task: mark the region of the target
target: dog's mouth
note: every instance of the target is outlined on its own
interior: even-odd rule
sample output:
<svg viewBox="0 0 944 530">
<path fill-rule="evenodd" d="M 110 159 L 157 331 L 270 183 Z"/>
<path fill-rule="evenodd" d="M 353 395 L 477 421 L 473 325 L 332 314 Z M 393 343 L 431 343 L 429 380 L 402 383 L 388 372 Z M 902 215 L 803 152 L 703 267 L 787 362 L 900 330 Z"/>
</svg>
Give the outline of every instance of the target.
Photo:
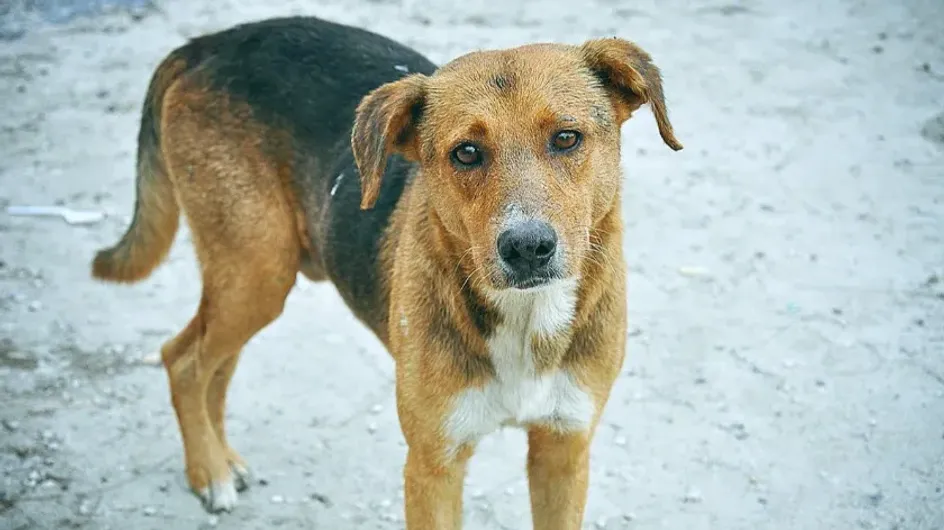
<svg viewBox="0 0 944 530">
<path fill-rule="evenodd" d="M 556 266 L 553 266 L 531 271 L 525 274 L 516 274 L 513 272 L 505 270 L 502 275 L 504 281 L 500 283 L 504 288 L 517 291 L 525 291 L 539 289 L 553 285 L 566 278 L 563 270 Z"/>
<path fill-rule="evenodd" d="M 540 275 L 518 280 L 518 279 L 509 278 L 509 284 L 510 288 L 523 291 L 543 287 L 549 285 L 556 280 L 560 279 L 559 277 L 548 275 Z"/>
</svg>

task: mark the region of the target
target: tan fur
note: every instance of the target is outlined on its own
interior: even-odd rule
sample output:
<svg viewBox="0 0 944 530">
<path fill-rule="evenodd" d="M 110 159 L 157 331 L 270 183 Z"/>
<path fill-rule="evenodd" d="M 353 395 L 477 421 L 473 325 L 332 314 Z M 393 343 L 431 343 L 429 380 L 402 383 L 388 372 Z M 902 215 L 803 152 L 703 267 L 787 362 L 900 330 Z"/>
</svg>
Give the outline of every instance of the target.
<svg viewBox="0 0 944 530">
<path fill-rule="evenodd" d="M 567 275 L 579 278 L 576 306 L 568 329 L 530 337 L 539 374 L 565 369 L 593 399 L 594 413 L 589 430 L 564 432 L 548 424 L 523 425 L 529 438 L 528 471 L 535 529 L 580 529 L 587 494 L 589 449 L 595 429 L 623 361 L 626 325 L 625 270 L 622 255 L 620 125 L 643 103 L 651 103 L 661 136 L 672 149 L 681 149 L 668 119 L 659 73 L 647 54 L 628 41 L 601 38 L 580 46 L 532 45 L 509 50 L 469 54 L 445 66 L 433 76 L 413 75 L 380 87 L 364 98 L 356 113 L 351 142 L 362 177 L 362 209 L 376 202 L 387 157 L 396 152 L 420 165 L 420 173 L 403 195 L 388 229 L 381 257 L 389 299 L 387 326 L 367 319 L 395 359 L 398 416 L 409 448 L 404 470 L 407 529 L 457 529 L 461 526 L 463 478 L 475 444 L 453 448 L 443 428 L 457 394 L 468 388 L 483 388 L 492 377 L 488 339 L 479 329 L 499 326 L 505 318 L 485 294 L 507 288 L 496 263 L 495 243 L 510 204 L 524 213 L 546 219 L 559 233 Z M 141 226 L 158 223 L 172 238 L 174 209 L 147 206 L 175 195 L 191 227 L 204 281 L 202 301 L 191 323 L 162 349 L 184 444 L 189 482 L 197 492 L 229 479 L 245 464 L 227 443 L 223 422 L 226 389 L 244 343 L 278 316 L 298 270 L 321 280 L 317 249 L 310 248 L 296 197 L 288 183 L 288 138 L 253 121 L 246 109 L 205 88 L 196 75 L 169 82 L 166 92 L 150 96 L 162 102 L 160 155 L 166 166 L 167 182 L 139 188 L 144 206 L 135 214 Z M 139 279 L 156 265 L 166 238 L 148 239 L 131 230 L 122 246 L 155 245 L 156 250 L 140 255 L 121 251 L 96 260 L 95 276 L 112 280 Z M 458 173 L 447 153 L 461 140 L 474 140 L 487 147 L 491 157 L 485 168 Z M 574 126 L 585 130 L 584 145 L 573 155 L 553 156 L 543 147 L 553 132 Z M 469 291 L 478 296 L 481 322 L 474 322 L 461 302 Z M 170 76 L 173 68 L 164 64 L 160 79 Z M 422 107 L 422 121 L 412 121 Z"/>
</svg>

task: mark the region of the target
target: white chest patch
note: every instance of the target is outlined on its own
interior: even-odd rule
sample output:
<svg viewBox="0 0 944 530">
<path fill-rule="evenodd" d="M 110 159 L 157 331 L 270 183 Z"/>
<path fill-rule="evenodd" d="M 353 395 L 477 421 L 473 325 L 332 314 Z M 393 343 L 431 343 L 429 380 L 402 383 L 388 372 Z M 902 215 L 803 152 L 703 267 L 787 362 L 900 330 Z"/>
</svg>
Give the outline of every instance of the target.
<svg viewBox="0 0 944 530">
<path fill-rule="evenodd" d="M 525 292 L 503 292 L 491 294 L 490 299 L 502 315 L 503 321 L 489 341 L 490 356 L 497 375 L 482 388 L 470 388 L 456 395 L 452 411 L 445 423 L 446 433 L 456 445 L 473 442 L 503 426 L 511 425 L 522 426 L 541 424 L 567 431 L 589 429 L 595 410 L 592 397 L 577 384 L 572 375 L 563 370 L 555 370 L 537 375 L 531 346 L 534 335 L 549 337 L 571 325 L 576 303 L 576 281 L 562 281 L 542 289 Z"/>
</svg>

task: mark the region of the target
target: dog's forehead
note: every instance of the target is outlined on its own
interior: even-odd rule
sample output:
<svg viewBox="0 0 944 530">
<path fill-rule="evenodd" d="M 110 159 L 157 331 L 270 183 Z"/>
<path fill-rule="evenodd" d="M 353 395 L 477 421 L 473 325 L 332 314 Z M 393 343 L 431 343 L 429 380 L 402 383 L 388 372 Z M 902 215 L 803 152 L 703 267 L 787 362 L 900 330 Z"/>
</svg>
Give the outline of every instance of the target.
<svg viewBox="0 0 944 530">
<path fill-rule="evenodd" d="M 521 63 L 562 60 L 576 56 L 577 48 L 570 45 L 554 43 L 533 43 L 511 48 L 499 49 L 479 50 L 466 53 L 455 58 L 438 68 L 438 73 L 448 73 L 497 65 L 514 61 Z"/>
<path fill-rule="evenodd" d="M 429 78 L 427 88 L 428 104 L 433 112 L 439 111 L 477 114 L 483 109 L 501 107 L 518 112 L 527 112 L 527 108 L 565 111 L 576 106 L 586 106 L 587 98 L 597 87 L 596 79 L 591 75 L 577 48 L 573 46 L 560 44 L 531 44 L 515 48 L 473 52 L 459 57 L 441 67 Z"/>
</svg>

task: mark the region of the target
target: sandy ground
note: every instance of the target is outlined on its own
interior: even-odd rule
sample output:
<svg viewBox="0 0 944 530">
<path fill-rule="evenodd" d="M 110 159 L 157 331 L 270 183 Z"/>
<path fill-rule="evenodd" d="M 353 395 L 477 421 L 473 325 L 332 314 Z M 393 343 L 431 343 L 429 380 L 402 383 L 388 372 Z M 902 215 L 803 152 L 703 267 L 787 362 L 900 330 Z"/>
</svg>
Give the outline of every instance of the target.
<svg viewBox="0 0 944 530">
<path fill-rule="evenodd" d="M 181 233 L 168 263 L 146 282 L 133 287 L 98 285 L 87 276 L 89 258 L 123 231 L 132 207 L 133 162 L 139 107 L 151 70 L 169 49 L 190 36 L 263 16 L 306 13 L 364 26 L 411 43 L 439 63 L 471 49 L 549 40 L 577 43 L 588 37 L 618 34 L 639 41 L 663 68 L 673 122 L 686 150 L 675 154 L 661 144 L 647 109 L 625 127 L 627 258 L 630 268 L 630 354 L 594 444 L 587 527 L 643 529 L 936 530 L 944 528 L 944 8 L 940 0 L 881 1 L 667 0 L 514 3 L 476 0 L 451 8 L 425 0 L 282 2 L 166 0 L 155 7 L 74 18 L 33 20 L 0 1 L 0 529 L 402 528 L 400 476 L 405 451 L 394 410 L 391 361 L 378 342 L 348 314 L 332 286 L 297 283 L 284 316 L 249 344 L 235 379 L 230 408 L 232 439 L 259 477 L 234 513 L 210 517 L 185 488 L 181 448 L 164 375 L 148 359 L 193 314 L 200 286 L 186 232 Z M 472 463 L 466 494 L 466 528 L 529 528 L 522 433 L 510 430 L 489 437 Z M 87 225 L 5 214 L 6 206 L 51 204 L 106 212 L 106 219 Z"/>
</svg>

